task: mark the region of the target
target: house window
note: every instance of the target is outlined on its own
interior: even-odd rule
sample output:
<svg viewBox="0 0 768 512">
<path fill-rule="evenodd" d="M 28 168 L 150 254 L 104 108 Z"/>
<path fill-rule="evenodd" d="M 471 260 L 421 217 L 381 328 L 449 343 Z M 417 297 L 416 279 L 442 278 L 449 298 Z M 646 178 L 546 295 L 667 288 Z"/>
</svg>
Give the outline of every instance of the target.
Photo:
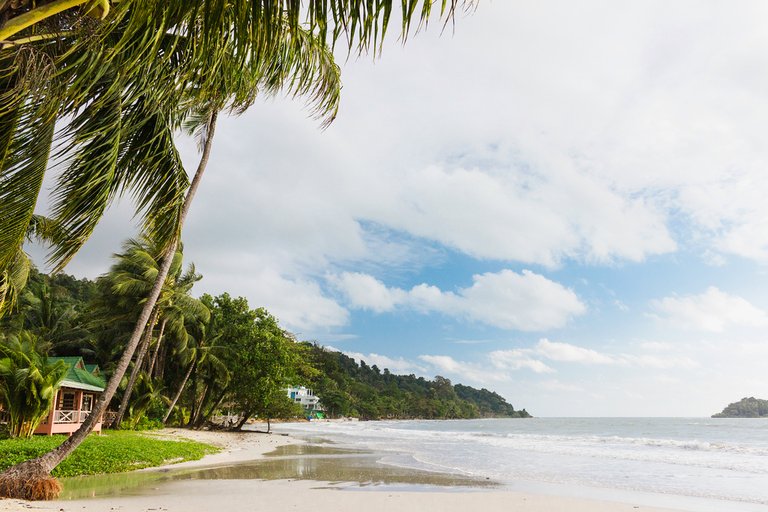
<svg viewBox="0 0 768 512">
<path fill-rule="evenodd" d="M 60 401 L 59 406 L 59 410 L 73 410 L 75 407 L 75 396 L 76 396 L 74 392 L 62 392 Z"/>
<path fill-rule="evenodd" d="M 82 406 L 81 410 L 84 411 L 91 411 L 93 406 L 93 395 L 88 394 L 84 394 L 83 397 Z"/>
</svg>

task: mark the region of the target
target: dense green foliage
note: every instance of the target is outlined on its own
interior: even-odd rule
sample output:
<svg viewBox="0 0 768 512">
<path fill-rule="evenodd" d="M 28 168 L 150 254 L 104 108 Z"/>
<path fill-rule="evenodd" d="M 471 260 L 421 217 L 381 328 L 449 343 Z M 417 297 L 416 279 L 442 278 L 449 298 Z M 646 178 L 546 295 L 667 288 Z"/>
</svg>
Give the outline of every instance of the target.
<svg viewBox="0 0 768 512">
<path fill-rule="evenodd" d="M 49 362 L 39 349 L 39 342 L 36 336 L 27 331 L 22 331 L 17 334 L 6 336 L 0 333 L 0 408 L 8 413 L 8 432 L 11 437 L 29 438 L 40 423 L 48 414 L 60 383 L 67 373 L 67 366 L 62 362 Z"/>
<path fill-rule="evenodd" d="M 26 330 L 39 337 L 52 346 L 52 352 L 57 355 L 80 355 L 87 358 L 93 358 L 94 348 L 81 343 L 86 334 L 84 330 L 87 320 L 86 315 L 89 303 L 97 295 L 97 283 L 87 279 L 78 279 L 63 273 L 51 275 L 43 274 L 32 268 L 25 288 L 21 291 L 16 310 L 12 315 L 0 318 L 0 332 L 16 332 Z"/>
<path fill-rule="evenodd" d="M 749 418 L 768 417 L 768 400 L 759 399 L 752 397 L 746 398 L 746 397 L 737 402 L 731 403 L 721 412 L 713 415 L 712 418 Z"/>
<path fill-rule="evenodd" d="M 233 298 L 226 294 L 195 299 L 190 294 L 192 285 L 201 278 L 191 265 L 185 273 L 178 252 L 145 337 L 130 370 L 131 380 L 126 375 L 109 409 L 116 412 L 124 406 L 126 419 L 119 428 L 141 430 L 171 424 L 201 427 L 220 410 L 240 416 L 243 422 L 253 415 L 264 417 L 299 417 L 303 415 L 285 395 L 287 385 L 304 383 L 315 373 L 307 360 L 305 347 L 294 340 L 265 309 L 250 309 L 245 298 Z M 121 354 L 138 315 L 149 283 L 157 272 L 156 251 L 144 243 L 129 240 L 108 273 L 93 281 L 75 279 L 69 276 L 48 276 L 33 270 L 29 284 L 18 301 L 16 310 L 0 322 L 0 336 L 13 341 L 21 335 L 39 338 L 35 354 L 41 361 L 47 356 L 82 356 L 88 364 L 97 363 L 108 378 Z M 4 414 L 16 411 L 6 405 Z M 45 415 L 49 404 L 39 408 Z"/>
<path fill-rule="evenodd" d="M 201 301 L 211 310 L 211 320 L 207 329 L 215 338 L 215 345 L 217 352 L 216 360 L 223 365 L 223 369 L 213 363 L 210 356 L 197 365 L 193 374 L 193 388 L 199 387 L 198 380 L 202 380 L 204 394 L 194 408 L 192 423 L 199 426 L 221 404 L 241 417 L 240 426 L 253 415 L 264 417 L 293 410 L 285 407 L 285 388 L 292 384 L 304 382 L 315 372 L 307 362 L 305 347 L 295 342 L 289 333 L 282 329 L 275 318 L 262 308 L 251 310 L 245 298 L 232 298 L 226 293 L 217 297 L 203 296 Z"/>
<path fill-rule="evenodd" d="M 115 473 L 191 460 L 197 460 L 208 454 L 219 451 L 213 446 L 189 440 L 180 441 L 164 439 L 152 435 L 119 431 L 111 431 L 99 436 L 90 436 L 77 448 L 73 454 L 54 470 L 54 476 L 65 477 L 102 473 Z M 0 471 L 20 462 L 39 456 L 49 451 L 65 440 L 66 436 L 40 436 L 28 440 L 14 439 L 0 440 Z"/>
<path fill-rule="evenodd" d="M 388 418 L 393 419 L 463 419 L 483 417 L 531 417 L 524 409 L 517 411 L 501 396 L 485 389 L 480 390 L 462 385 L 453 386 L 449 379 L 439 376 L 431 380 L 413 375 L 394 375 L 386 368 L 382 371 L 375 365 L 369 366 L 362 360 L 358 365 L 355 360 L 341 353 L 326 350 L 316 345 L 306 345 L 311 348 L 312 359 L 320 374 L 313 381 L 315 392 L 330 416 L 351 416 L 366 419 Z"/>
</svg>

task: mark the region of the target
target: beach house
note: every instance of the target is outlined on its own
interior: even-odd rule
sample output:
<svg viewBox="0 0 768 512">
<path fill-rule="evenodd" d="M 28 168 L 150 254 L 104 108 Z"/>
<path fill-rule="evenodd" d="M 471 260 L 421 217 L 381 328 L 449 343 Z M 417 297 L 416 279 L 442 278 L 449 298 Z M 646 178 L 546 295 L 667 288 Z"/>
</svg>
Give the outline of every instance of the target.
<svg viewBox="0 0 768 512">
<path fill-rule="evenodd" d="M 68 366 L 68 371 L 60 385 L 48 417 L 44 419 L 35 431 L 35 434 L 71 434 L 76 431 L 90 414 L 97 398 L 104 391 L 106 384 L 97 365 L 86 365 L 81 357 L 48 357 L 49 362 L 64 361 Z M 92 430 L 100 433 L 102 424 L 100 419 Z"/>
<path fill-rule="evenodd" d="M 323 417 L 322 411 L 324 410 L 319 403 L 320 399 L 316 396 L 312 390 L 302 386 L 295 386 L 287 388 L 287 394 L 290 399 L 303 407 L 305 415 L 309 417 Z"/>
</svg>

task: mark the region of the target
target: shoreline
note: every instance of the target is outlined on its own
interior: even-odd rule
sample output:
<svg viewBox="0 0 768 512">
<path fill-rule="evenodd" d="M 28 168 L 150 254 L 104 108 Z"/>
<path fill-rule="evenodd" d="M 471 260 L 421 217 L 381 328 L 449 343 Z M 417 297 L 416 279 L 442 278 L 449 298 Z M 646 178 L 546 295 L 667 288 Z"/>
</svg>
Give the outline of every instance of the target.
<svg viewBox="0 0 768 512">
<path fill-rule="evenodd" d="M 136 495 L 43 502 L 29 502 L 14 500 L 0 500 L 0 512 L 12 512 L 34 510 L 68 512 L 101 512 L 105 510 L 119 510 L 123 512 L 143 512 L 154 510 L 173 512 L 206 512 L 210 510 L 240 510 L 247 504 L 250 510 L 271 511 L 310 506 L 321 512 L 356 512 L 362 509 L 377 511 L 420 512 L 424 511 L 457 512 L 480 509 L 489 511 L 552 512 L 564 510 L 571 512 L 673 512 L 677 508 L 663 508 L 618 501 L 578 497 L 567 497 L 544 493 L 521 492 L 507 488 L 476 488 L 422 485 L 399 485 L 365 486 L 358 482 L 287 479 L 271 480 L 240 479 L 236 480 L 177 480 L 143 488 Z M 252 432 L 196 431 L 181 429 L 166 429 L 152 434 L 170 438 L 185 438 L 220 446 L 222 450 L 199 460 L 144 469 L 129 473 L 163 472 L 179 469 L 223 466 L 265 459 L 265 454 L 282 446 L 305 444 L 303 440 L 290 436 Z"/>
</svg>

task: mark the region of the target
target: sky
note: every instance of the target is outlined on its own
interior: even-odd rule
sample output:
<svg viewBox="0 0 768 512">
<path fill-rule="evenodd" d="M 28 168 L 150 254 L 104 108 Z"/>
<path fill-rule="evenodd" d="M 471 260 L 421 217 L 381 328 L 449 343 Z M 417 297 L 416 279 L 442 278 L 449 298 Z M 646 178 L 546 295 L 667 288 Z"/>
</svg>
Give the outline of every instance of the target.
<svg viewBox="0 0 768 512">
<path fill-rule="evenodd" d="M 344 84 L 339 115 L 331 127 L 323 131 L 299 99 L 267 98 L 239 117 L 220 120 L 209 167 L 184 229 L 185 257 L 204 277 L 194 292 L 246 296 L 252 307 L 264 306 L 301 339 L 314 341 L 398 373 L 446 377 L 455 382 L 490 389 L 537 416 L 708 416 L 747 395 L 768 398 L 768 277 L 768 146 L 765 141 L 768 125 L 768 4 L 761 1 L 537 1 L 482 0 L 472 14 L 459 13 L 453 31 L 436 22 L 402 46 L 393 31 L 380 58 L 338 55 Z M 91 278 L 105 272 L 122 241 L 135 233 L 129 204 L 114 206 L 67 272 Z M 190 170 L 198 158 L 194 142 L 180 138 L 179 146 Z M 42 262 L 40 248 L 31 247 L 35 261 Z"/>
</svg>

